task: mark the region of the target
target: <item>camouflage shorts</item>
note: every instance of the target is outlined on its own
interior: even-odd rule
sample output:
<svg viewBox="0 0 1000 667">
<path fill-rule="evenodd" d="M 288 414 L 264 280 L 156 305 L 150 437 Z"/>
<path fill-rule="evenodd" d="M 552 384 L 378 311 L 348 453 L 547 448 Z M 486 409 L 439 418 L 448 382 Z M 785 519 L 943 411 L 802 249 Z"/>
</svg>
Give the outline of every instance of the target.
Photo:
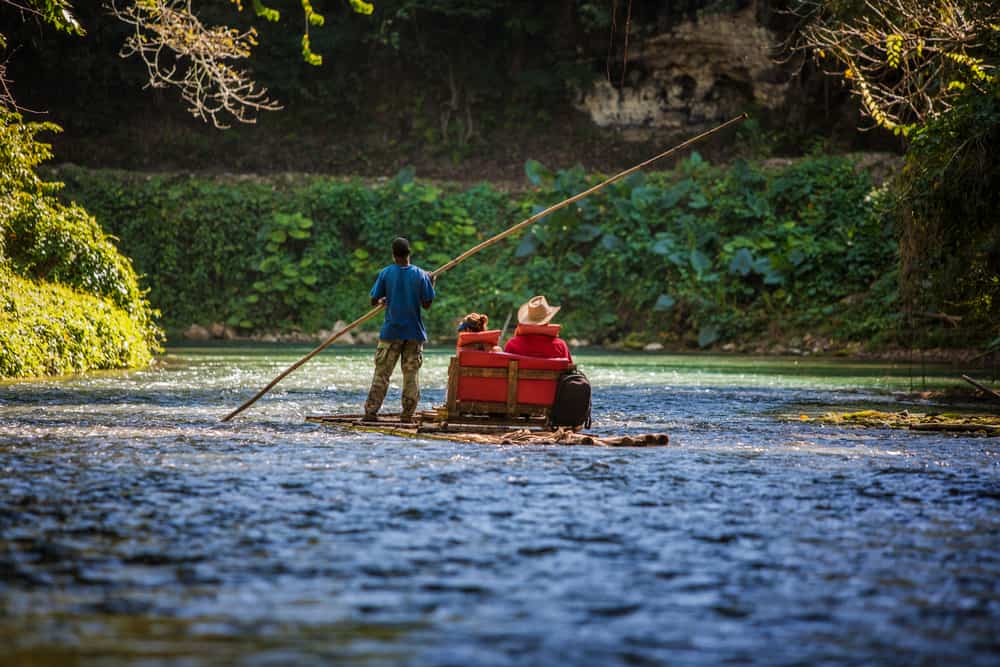
<svg viewBox="0 0 1000 667">
<path fill-rule="evenodd" d="M 375 368 L 371 388 L 365 404 L 365 414 L 375 415 L 381 407 L 397 362 L 399 360 L 403 375 L 402 416 L 412 416 L 419 401 L 419 370 L 423 364 L 422 351 L 423 345 L 422 341 L 380 340 L 375 355 Z"/>
</svg>

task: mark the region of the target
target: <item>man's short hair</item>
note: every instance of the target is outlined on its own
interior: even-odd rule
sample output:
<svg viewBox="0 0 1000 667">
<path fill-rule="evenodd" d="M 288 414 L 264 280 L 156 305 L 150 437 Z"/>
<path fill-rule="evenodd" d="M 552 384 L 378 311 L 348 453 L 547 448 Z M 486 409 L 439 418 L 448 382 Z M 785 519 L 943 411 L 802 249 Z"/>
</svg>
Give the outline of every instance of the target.
<svg viewBox="0 0 1000 667">
<path fill-rule="evenodd" d="M 392 248 L 393 256 L 403 258 L 409 257 L 411 253 L 410 244 L 406 238 L 398 237 L 392 241 Z"/>
</svg>

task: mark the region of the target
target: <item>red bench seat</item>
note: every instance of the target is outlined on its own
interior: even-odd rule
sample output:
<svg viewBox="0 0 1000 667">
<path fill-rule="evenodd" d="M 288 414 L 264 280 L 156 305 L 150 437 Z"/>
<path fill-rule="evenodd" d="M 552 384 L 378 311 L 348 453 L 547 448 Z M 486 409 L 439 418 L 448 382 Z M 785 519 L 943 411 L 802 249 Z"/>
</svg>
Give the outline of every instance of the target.
<svg viewBox="0 0 1000 667">
<path fill-rule="evenodd" d="M 567 358 L 550 359 L 475 350 L 460 350 L 452 360 L 449 368 L 448 405 L 449 417 L 464 414 L 500 414 L 510 417 L 517 417 L 526 415 L 547 416 L 554 400 L 558 377 L 573 365 Z"/>
</svg>

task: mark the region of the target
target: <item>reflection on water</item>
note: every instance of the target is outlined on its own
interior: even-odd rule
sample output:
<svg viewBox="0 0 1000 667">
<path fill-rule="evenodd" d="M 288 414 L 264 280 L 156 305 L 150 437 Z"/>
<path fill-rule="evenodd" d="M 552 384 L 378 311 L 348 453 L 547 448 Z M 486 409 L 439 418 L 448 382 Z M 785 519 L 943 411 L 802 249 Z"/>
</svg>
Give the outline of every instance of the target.
<svg viewBox="0 0 1000 667">
<path fill-rule="evenodd" d="M 0 663 L 19 665 L 108 664 L 622 665 L 645 664 L 993 664 L 1000 645 L 1000 441 L 833 427 L 776 418 L 846 405 L 900 408 L 888 392 L 909 387 L 907 367 L 718 357 L 582 354 L 580 360 L 595 385 L 596 431 L 669 431 L 673 445 L 657 450 L 465 445 L 341 432 L 303 422 L 305 414 L 360 410 L 371 374 L 370 350 L 335 350 L 312 361 L 231 424 L 217 421 L 307 350 L 294 347 L 177 348 L 154 370 L 0 385 Z M 423 379 L 425 406 L 442 401 L 448 355 L 428 353 Z M 389 393 L 388 410 L 399 404 L 398 386 Z"/>
</svg>

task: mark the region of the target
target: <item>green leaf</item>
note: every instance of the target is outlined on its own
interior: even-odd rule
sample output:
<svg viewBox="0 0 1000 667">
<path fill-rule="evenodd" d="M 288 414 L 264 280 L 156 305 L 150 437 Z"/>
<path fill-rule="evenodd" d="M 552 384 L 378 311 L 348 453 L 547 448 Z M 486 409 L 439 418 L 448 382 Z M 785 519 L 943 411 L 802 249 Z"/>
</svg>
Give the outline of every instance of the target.
<svg viewBox="0 0 1000 667">
<path fill-rule="evenodd" d="M 698 336 L 698 345 L 702 348 L 710 346 L 718 340 L 720 336 L 719 328 L 715 325 L 705 325 L 700 328 Z"/>
<path fill-rule="evenodd" d="M 278 244 L 283 243 L 287 239 L 287 235 L 285 229 L 277 229 L 271 231 L 268 237 L 271 241 Z"/>
<path fill-rule="evenodd" d="M 696 192 L 690 196 L 690 200 L 688 204 L 689 208 L 698 209 L 706 208 L 709 203 L 705 196 L 702 192 Z"/>
<path fill-rule="evenodd" d="M 525 162 L 525 173 L 528 180 L 533 186 L 540 187 L 544 185 L 550 185 L 554 179 L 554 174 L 537 160 L 530 159 Z"/>
<path fill-rule="evenodd" d="M 654 311 L 663 311 L 670 310 L 676 303 L 674 298 L 668 294 L 664 293 L 658 296 L 653 308 Z"/>
<path fill-rule="evenodd" d="M 755 217 L 760 218 L 764 218 L 768 212 L 768 204 L 766 199 L 753 192 L 748 192 L 746 198 L 748 207 Z"/>
<path fill-rule="evenodd" d="M 436 202 L 441 192 L 439 188 L 433 187 L 427 187 L 422 189 L 418 196 L 418 200 L 424 203 L 431 203 Z"/>
<path fill-rule="evenodd" d="M 252 5 L 257 16 L 261 17 L 268 21 L 275 22 L 279 21 L 280 17 L 280 13 L 278 11 L 264 5 L 261 0 L 252 0 Z"/>
<path fill-rule="evenodd" d="M 663 256 L 671 254 L 675 248 L 674 240 L 668 236 L 663 236 L 656 241 L 651 247 L 650 250 L 655 254 Z"/>
<path fill-rule="evenodd" d="M 697 273 L 701 273 L 711 267 L 711 261 L 704 253 L 697 249 L 692 249 L 689 256 L 691 266 Z"/>
<path fill-rule="evenodd" d="M 522 258 L 534 255 L 538 247 L 538 242 L 535 236 L 529 233 L 525 235 L 515 251 L 515 258 Z"/>
<path fill-rule="evenodd" d="M 298 239 L 305 239 L 310 237 L 310 232 L 300 229 L 292 229 L 288 231 L 288 235 L 293 238 Z"/>
<path fill-rule="evenodd" d="M 583 242 L 591 242 L 601 235 L 601 230 L 598 225 L 586 223 L 581 225 L 575 230 L 571 236 L 572 240 Z"/>
<path fill-rule="evenodd" d="M 752 270 L 762 276 L 773 269 L 770 258 L 765 257 L 754 260 Z"/>
<path fill-rule="evenodd" d="M 415 177 L 415 167 L 408 165 L 401 168 L 394 178 L 396 184 L 400 186 L 408 184 L 413 182 Z"/>
<path fill-rule="evenodd" d="M 354 250 L 353 255 L 356 258 L 360 260 L 367 260 L 369 257 L 369 252 L 362 248 L 358 248 Z"/>
<path fill-rule="evenodd" d="M 746 276 L 754 269 L 754 261 L 752 253 L 746 248 L 741 248 L 734 253 L 729 267 L 730 273 Z"/>
<path fill-rule="evenodd" d="M 616 236 L 610 233 L 605 233 L 600 242 L 601 247 L 607 250 L 612 251 L 617 250 L 623 246 L 623 242 Z"/>
<path fill-rule="evenodd" d="M 660 202 L 661 207 L 666 208 L 671 208 L 681 201 L 688 193 L 693 185 L 692 179 L 684 179 L 665 191 L 662 196 Z"/>
<path fill-rule="evenodd" d="M 640 208 L 646 208 L 654 205 L 659 197 L 660 193 L 659 188 L 644 185 L 636 187 L 632 190 L 630 199 L 633 206 Z"/>
<path fill-rule="evenodd" d="M 771 270 L 764 274 L 764 283 L 768 285 L 783 285 L 785 281 L 784 276 L 779 272 L 775 270 Z"/>
</svg>

